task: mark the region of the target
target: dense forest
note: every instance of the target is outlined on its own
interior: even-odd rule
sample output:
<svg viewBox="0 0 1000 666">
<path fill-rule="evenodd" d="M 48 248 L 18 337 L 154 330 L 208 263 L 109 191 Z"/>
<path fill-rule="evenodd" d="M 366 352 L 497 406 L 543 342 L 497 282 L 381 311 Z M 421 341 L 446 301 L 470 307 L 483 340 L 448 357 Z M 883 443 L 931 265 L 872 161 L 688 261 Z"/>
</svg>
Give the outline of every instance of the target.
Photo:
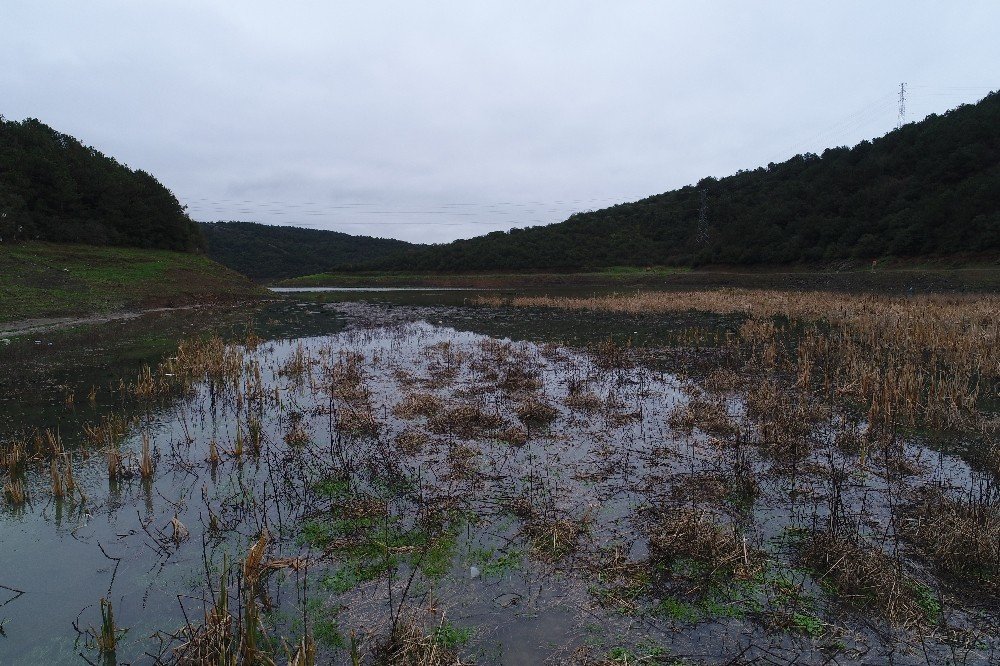
<svg viewBox="0 0 1000 666">
<path fill-rule="evenodd" d="M 796 156 L 787 161 L 719 179 L 705 178 L 695 185 L 596 211 L 579 213 L 558 224 L 492 233 L 482 237 L 416 249 L 357 267 L 362 269 L 454 271 L 597 268 L 607 266 L 822 263 L 848 259 L 969 255 L 1000 256 L 1000 94 L 994 92 L 977 104 L 964 106 L 907 125 L 873 141 Z"/>
<path fill-rule="evenodd" d="M 197 224 L 190 219 L 172 193 L 147 172 L 132 169 L 67 135 L 61 133 L 33 118 L 18 122 L 0 118 L 0 242 L 36 240 L 190 251 L 200 249 L 203 243 Z"/>
<path fill-rule="evenodd" d="M 275 226 L 246 222 L 216 222 L 200 224 L 207 246 L 208 255 L 216 261 L 256 280 L 267 280 L 293 277 L 324 271 L 338 265 L 360 263 L 378 259 L 388 254 L 415 247 L 405 241 L 351 235 L 343 233 L 286 226 Z"/>
</svg>

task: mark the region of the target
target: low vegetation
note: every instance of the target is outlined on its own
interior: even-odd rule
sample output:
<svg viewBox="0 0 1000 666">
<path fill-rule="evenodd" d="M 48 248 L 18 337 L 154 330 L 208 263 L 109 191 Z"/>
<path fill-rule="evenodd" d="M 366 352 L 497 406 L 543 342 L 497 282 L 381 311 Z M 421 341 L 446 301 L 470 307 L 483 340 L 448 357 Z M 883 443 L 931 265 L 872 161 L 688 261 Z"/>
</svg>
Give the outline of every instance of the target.
<svg viewBox="0 0 1000 666">
<path fill-rule="evenodd" d="M 585 347 L 510 341 L 420 322 L 375 325 L 379 306 L 361 306 L 353 327 L 335 335 L 265 342 L 251 330 L 232 340 L 207 335 L 186 339 L 166 358 L 123 377 L 115 389 L 118 402 L 138 405 L 135 417 L 109 416 L 89 422 L 78 449 L 66 446 L 67 432 L 53 425 L 11 438 L 0 451 L 5 509 L 17 514 L 43 506 L 78 512 L 94 493 L 158 487 L 163 504 L 132 530 L 157 557 L 197 562 L 174 622 L 153 649 L 166 663 L 368 663 L 455 664 L 485 661 L 512 641 L 530 641 L 530 658 L 599 663 L 657 663 L 663 640 L 683 659 L 685 642 L 697 643 L 697 659 L 780 660 L 884 661 L 903 646 L 919 644 L 928 663 L 969 660 L 1000 645 L 1000 611 L 992 594 L 999 563 L 996 465 L 986 464 L 996 445 L 997 331 L 995 296 L 890 297 L 741 290 L 572 299 L 486 299 L 464 312 L 485 319 L 545 306 L 572 318 L 580 309 L 653 318 L 690 309 L 727 314 L 725 330 L 702 331 L 685 324 L 654 349 L 611 338 Z M 540 615 L 548 622 L 544 638 L 522 638 Z M 121 610 L 116 603 L 114 621 L 137 627 Z"/>
<path fill-rule="evenodd" d="M 197 254 L 127 248 L 29 242 L 31 243 L 0 244 L 0 323 L 26 319 L 93 315 L 148 308 L 234 302 L 258 298 L 264 293 L 245 278 Z"/>
</svg>

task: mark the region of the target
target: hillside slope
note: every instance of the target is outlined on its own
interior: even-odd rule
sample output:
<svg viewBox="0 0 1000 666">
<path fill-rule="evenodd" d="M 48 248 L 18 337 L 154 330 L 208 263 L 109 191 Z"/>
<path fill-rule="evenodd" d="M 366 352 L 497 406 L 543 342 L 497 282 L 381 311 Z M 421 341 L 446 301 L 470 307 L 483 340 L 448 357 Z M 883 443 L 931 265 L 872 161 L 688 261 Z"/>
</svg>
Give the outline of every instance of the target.
<svg viewBox="0 0 1000 666">
<path fill-rule="evenodd" d="M 35 119 L 18 122 L 5 120 L 0 115 L 0 241 L 33 240 L 166 249 L 180 251 L 200 250 L 202 241 L 198 228 L 171 192 L 147 172 L 130 168 Z"/>
<path fill-rule="evenodd" d="M 85 245 L 27 242 L 14 244 L 0 244 L 0 322 L 43 317 L 102 314 L 125 310 L 209 303 L 233 302 L 263 296 L 263 291 L 244 277 L 198 254 L 130 248 L 97 247 Z"/>
<path fill-rule="evenodd" d="M 246 222 L 200 223 L 209 256 L 216 261 L 256 280 L 266 281 L 320 272 L 345 264 L 355 264 L 379 259 L 387 255 L 419 246 L 397 240 L 351 235 L 339 232 L 284 226 L 275 226 Z"/>
<path fill-rule="evenodd" d="M 560 224 L 507 231 L 415 250 L 359 265 L 354 269 L 407 271 L 570 270 L 616 266 L 732 264 L 736 265 L 814 263 L 894 257 L 939 257 L 963 254 L 993 262 L 1000 254 L 1000 94 L 992 93 L 977 104 L 967 105 L 905 126 L 873 141 L 865 141 L 852 148 L 834 148 L 719 179 L 707 178 L 691 186 L 601 210 L 576 214 Z"/>
</svg>

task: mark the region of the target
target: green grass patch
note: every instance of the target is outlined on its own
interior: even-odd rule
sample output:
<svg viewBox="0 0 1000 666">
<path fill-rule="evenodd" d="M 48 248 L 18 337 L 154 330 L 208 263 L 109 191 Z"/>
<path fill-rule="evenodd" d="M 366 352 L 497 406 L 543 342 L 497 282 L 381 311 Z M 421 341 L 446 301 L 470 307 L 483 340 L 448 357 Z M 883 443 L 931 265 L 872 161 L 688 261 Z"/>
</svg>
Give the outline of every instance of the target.
<svg viewBox="0 0 1000 666">
<path fill-rule="evenodd" d="M 471 639 L 474 633 L 473 628 L 467 627 L 458 627 L 450 623 L 446 622 L 434 629 L 433 639 L 438 645 L 446 649 L 453 650 L 457 649 L 467 644 Z"/>
<path fill-rule="evenodd" d="M 338 273 L 320 273 L 283 280 L 274 285 L 281 287 L 463 287 L 486 288 L 517 287 L 570 286 L 578 285 L 611 286 L 643 283 L 690 271 L 686 268 L 656 267 L 647 268 L 635 267 L 609 267 L 602 269 L 565 273 L 543 272 L 497 272 L 452 274 L 434 273 L 378 272 Z"/>
<path fill-rule="evenodd" d="M 224 302 L 263 296 L 265 292 L 245 278 L 199 254 L 129 248 L 31 242 L 14 244 L 0 244 L 0 322 L 37 318 L 94 315 L 124 310 Z"/>
</svg>

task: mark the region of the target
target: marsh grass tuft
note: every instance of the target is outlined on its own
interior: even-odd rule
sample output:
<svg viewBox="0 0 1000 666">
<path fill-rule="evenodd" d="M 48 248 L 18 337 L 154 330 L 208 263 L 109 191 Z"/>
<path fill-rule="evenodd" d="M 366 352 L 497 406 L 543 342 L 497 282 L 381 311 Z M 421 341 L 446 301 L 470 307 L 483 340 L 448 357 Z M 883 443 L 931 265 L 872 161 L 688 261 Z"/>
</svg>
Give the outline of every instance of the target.
<svg viewBox="0 0 1000 666">
<path fill-rule="evenodd" d="M 373 663 L 378 666 L 460 666 L 471 663 L 463 661 L 457 650 L 471 638 L 471 630 L 457 628 L 445 622 L 443 616 L 437 626 L 426 627 L 416 615 L 400 619 L 395 629 L 387 639 L 376 646 Z"/>
<path fill-rule="evenodd" d="M 763 568 L 762 555 L 748 545 L 746 539 L 740 536 L 733 525 L 725 523 L 716 515 L 701 509 L 672 507 L 664 510 L 650 527 L 649 540 L 649 560 L 654 567 L 661 567 L 675 577 L 694 580 L 703 590 L 705 583 L 711 580 L 750 580 Z"/>
<path fill-rule="evenodd" d="M 155 471 L 154 465 L 150 449 L 150 439 L 148 431 L 143 431 L 141 437 L 141 452 L 139 466 L 139 472 L 142 479 L 147 480 L 152 479 Z"/>
<path fill-rule="evenodd" d="M 813 572 L 818 583 L 835 594 L 840 601 L 860 611 L 876 611 L 892 624 L 900 626 L 914 626 L 928 621 L 928 613 L 920 593 L 921 587 L 902 570 L 900 562 L 886 554 L 875 545 L 861 542 L 858 537 L 842 536 L 829 531 L 816 531 L 800 543 L 798 548 L 801 564 Z"/>
<path fill-rule="evenodd" d="M 915 545 L 945 576 L 993 590 L 1000 590 L 1000 503 L 994 494 L 986 491 L 978 499 L 971 496 L 956 499 L 937 486 L 926 486 L 915 491 L 912 502 L 901 510 L 903 517 L 901 531 L 904 537 Z"/>
</svg>

